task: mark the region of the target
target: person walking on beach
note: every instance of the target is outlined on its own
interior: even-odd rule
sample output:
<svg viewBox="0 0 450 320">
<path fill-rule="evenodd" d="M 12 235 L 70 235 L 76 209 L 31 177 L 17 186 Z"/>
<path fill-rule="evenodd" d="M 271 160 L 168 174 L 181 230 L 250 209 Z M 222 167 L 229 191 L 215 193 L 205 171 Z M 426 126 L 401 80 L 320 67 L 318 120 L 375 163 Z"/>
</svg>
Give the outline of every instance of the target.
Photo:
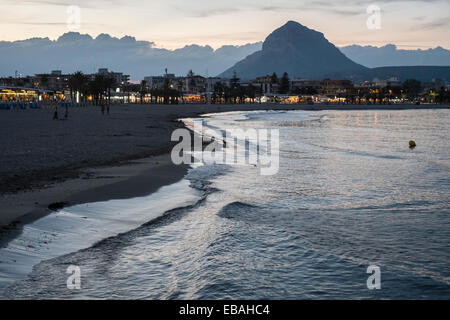
<svg viewBox="0 0 450 320">
<path fill-rule="evenodd" d="M 55 109 L 53 117 L 53 120 L 58 120 L 59 119 L 58 116 L 58 107 L 56 104 Z"/>
</svg>

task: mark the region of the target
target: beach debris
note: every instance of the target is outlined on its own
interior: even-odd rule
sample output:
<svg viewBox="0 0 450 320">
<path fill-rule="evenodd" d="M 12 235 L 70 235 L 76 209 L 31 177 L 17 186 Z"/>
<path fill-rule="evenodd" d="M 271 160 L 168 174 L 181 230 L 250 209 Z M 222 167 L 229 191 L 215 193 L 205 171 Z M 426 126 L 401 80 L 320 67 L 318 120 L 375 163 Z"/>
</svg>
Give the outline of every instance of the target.
<svg viewBox="0 0 450 320">
<path fill-rule="evenodd" d="M 414 149 L 416 146 L 416 145 L 415 141 L 411 140 L 410 142 L 409 140 L 409 145 L 410 149 Z"/>
<path fill-rule="evenodd" d="M 48 210 L 49 209 L 53 211 L 57 211 L 62 209 L 68 205 L 68 203 L 64 202 L 55 202 L 57 203 L 53 203 L 48 206 Z"/>
</svg>

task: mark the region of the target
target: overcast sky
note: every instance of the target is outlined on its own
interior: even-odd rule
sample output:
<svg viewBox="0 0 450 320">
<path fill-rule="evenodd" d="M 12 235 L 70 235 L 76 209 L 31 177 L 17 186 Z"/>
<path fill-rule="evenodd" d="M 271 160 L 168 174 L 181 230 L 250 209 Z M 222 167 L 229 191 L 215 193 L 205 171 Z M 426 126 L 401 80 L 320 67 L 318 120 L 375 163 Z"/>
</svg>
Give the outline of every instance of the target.
<svg viewBox="0 0 450 320">
<path fill-rule="evenodd" d="M 450 50 L 450 0 L 407 0 L 403 1 L 391 0 L 370 1 L 366 0 L 336 0 L 332 1 L 318 0 L 228 0 L 224 1 L 206 0 L 22 0 L 0 0 L 0 40 L 19 40 L 34 37 L 47 37 L 54 39 L 68 31 L 68 6 L 75 5 L 81 7 L 81 25 L 77 31 L 95 36 L 101 33 L 108 33 L 117 37 L 128 35 L 134 36 L 139 40 L 155 41 L 156 47 L 175 48 L 194 43 L 203 45 L 208 44 L 215 48 L 225 44 L 242 44 L 264 40 L 269 33 L 289 20 L 294 20 L 323 33 L 330 41 L 339 46 L 355 44 L 380 46 L 391 42 L 402 48 L 425 48 L 441 46 Z M 368 30 L 366 23 L 369 16 L 366 11 L 369 4 L 377 4 L 381 9 L 381 30 Z"/>
</svg>

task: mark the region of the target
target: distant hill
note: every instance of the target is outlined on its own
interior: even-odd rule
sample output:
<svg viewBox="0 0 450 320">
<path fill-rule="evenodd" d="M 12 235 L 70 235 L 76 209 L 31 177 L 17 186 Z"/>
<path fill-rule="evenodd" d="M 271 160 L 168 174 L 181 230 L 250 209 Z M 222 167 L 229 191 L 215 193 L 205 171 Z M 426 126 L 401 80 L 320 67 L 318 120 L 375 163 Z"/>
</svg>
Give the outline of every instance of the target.
<svg viewBox="0 0 450 320">
<path fill-rule="evenodd" d="M 365 78 L 371 79 L 375 78 L 384 79 L 388 79 L 393 77 L 397 77 L 400 81 L 404 81 L 408 79 L 416 79 L 423 82 L 431 81 L 434 78 L 440 79 L 445 81 L 450 82 L 450 66 L 445 67 L 443 66 L 402 66 L 398 67 L 383 67 L 370 69 L 369 74 Z"/>
<path fill-rule="evenodd" d="M 398 49 L 394 44 L 390 44 L 381 47 L 353 45 L 351 46 L 341 47 L 340 50 L 349 58 L 358 63 L 371 68 L 389 66 L 450 66 L 450 50 L 447 50 L 441 47 L 437 47 L 433 49 L 421 50 L 406 50 Z"/>
<path fill-rule="evenodd" d="M 410 78 L 414 78 L 423 81 L 429 81 L 434 78 L 450 81 L 450 67 L 432 66 L 411 66 L 368 68 L 351 60 L 325 38 L 322 33 L 312 30 L 296 22 L 290 21 L 285 25 L 271 33 L 263 43 L 262 50 L 252 54 L 218 76 L 231 78 L 235 72 L 240 79 L 248 80 L 259 76 L 270 75 L 275 71 L 279 76 L 288 71 L 290 78 L 319 79 L 329 78 L 334 79 L 349 79 L 354 81 L 369 80 L 376 78 L 386 79 L 396 77 L 403 81 Z M 343 53 L 350 49 L 342 49 Z"/>
<path fill-rule="evenodd" d="M 236 70 L 238 78 L 249 79 L 275 72 L 280 75 L 287 71 L 291 77 L 298 77 L 312 79 L 320 79 L 328 77 L 333 78 L 353 78 L 360 74 L 365 72 L 367 68 L 354 62 L 348 58 L 337 48 L 326 39 L 322 33 L 310 29 L 294 21 L 289 21 L 288 23 L 271 33 L 263 43 L 262 50 L 254 53 L 219 75 L 222 77 L 231 77 Z"/>
<path fill-rule="evenodd" d="M 90 35 L 70 32 L 53 41 L 48 38 L 36 38 L 20 41 L 8 42 L 0 41 L 0 76 L 13 76 L 16 70 L 23 75 L 30 75 L 38 73 L 44 73 L 59 69 L 66 73 L 72 73 L 79 70 L 87 73 L 91 73 L 102 67 L 118 72 L 130 74 L 132 79 L 140 80 L 147 76 L 163 74 L 166 67 L 171 74 L 186 75 L 191 68 L 196 74 L 214 76 L 254 52 L 260 50 L 262 46 L 261 42 L 239 46 L 224 46 L 216 50 L 208 46 L 191 45 L 177 50 L 170 50 L 155 48 L 153 42 L 143 41 L 137 41 L 134 37 L 126 36 L 119 39 L 106 34 L 102 34 L 93 39 Z"/>
</svg>

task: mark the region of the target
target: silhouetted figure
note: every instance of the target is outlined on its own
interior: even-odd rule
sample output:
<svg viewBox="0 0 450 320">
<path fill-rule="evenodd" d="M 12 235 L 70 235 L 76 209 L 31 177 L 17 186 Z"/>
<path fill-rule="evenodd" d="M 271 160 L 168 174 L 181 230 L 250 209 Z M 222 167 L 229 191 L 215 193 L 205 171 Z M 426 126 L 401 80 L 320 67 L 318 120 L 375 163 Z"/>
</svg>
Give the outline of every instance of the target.
<svg viewBox="0 0 450 320">
<path fill-rule="evenodd" d="M 66 105 L 64 118 L 67 119 L 68 117 L 68 106 Z"/>
<path fill-rule="evenodd" d="M 53 120 L 58 120 L 59 119 L 58 116 L 58 109 L 56 105 L 53 117 Z"/>
</svg>

